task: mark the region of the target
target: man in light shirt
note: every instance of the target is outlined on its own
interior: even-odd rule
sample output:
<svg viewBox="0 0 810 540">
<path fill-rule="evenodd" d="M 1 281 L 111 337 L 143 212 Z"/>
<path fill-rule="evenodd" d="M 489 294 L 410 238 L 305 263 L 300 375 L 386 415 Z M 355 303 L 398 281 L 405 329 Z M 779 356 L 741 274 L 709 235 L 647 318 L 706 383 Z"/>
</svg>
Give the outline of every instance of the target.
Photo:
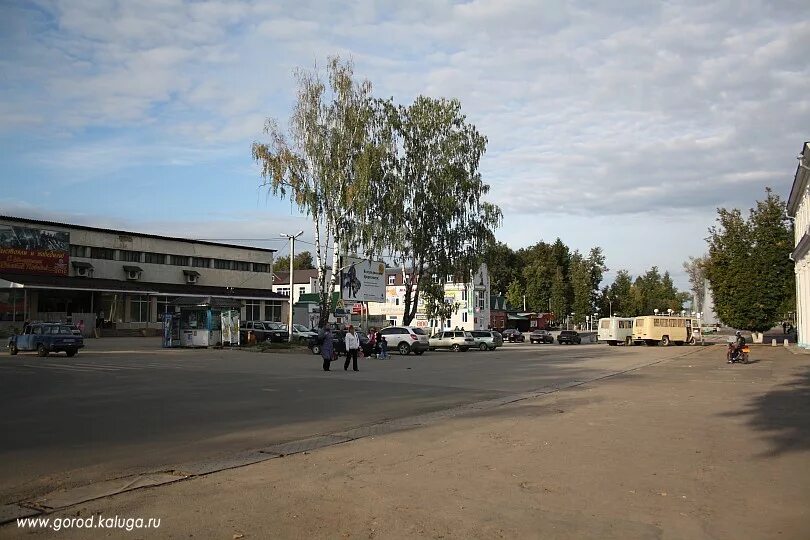
<svg viewBox="0 0 810 540">
<path fill-rule="evenodd" d="M 355 331 L 353 325 L 349 325 L 348 330 L 345 336 L 346 358 L 344 365 L 344 371 L 348 370 L 350 359 L 353 363 L 353 370 L 358 372 L 358 351 L 360 347 L 360 342 L 358 334 Z"/>
</svg>

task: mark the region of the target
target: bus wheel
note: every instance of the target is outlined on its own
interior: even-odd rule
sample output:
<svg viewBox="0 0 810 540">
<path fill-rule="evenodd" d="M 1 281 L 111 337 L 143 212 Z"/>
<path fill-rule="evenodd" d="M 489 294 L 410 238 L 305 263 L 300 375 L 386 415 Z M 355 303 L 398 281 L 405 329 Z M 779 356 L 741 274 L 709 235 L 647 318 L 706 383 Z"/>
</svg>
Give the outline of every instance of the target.
<svg viewBox="0 0 810 540">
<path fill-rule="evenodd" d="M 669 346 L 671 342 L 670 341 L 669 336 L 663 336 L 660 342 L 661 346 Z"/>
<path fill-rule="evenodd" d="M 693 335 L 689 341 L 688 344 L 691 345 L 695 345 L 696 343 L 696 339 Z"/>
</svg>

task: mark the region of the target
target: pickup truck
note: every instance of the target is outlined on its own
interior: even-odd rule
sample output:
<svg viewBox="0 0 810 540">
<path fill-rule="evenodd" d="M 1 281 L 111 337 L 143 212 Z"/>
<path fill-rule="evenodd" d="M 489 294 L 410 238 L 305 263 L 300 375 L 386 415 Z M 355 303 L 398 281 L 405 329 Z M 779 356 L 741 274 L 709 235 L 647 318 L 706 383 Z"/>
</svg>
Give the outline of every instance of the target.
<svg viewBox="0 0 810 540">
<path fill-rule="evenodd" d="M 74 334 L 73 329 L 70 325 L 54 323 L 32 323 L 25 327 L 22 334 L 10 336 L 8 343 L 8 350 L 11 355 L 15 355 L 21 351 L 36 351 L 40 357 L 45 357 L 52 352 L 65 352 L 68 357 L 74 356 L 84 345 L 82 336 Z"/>
</svg>

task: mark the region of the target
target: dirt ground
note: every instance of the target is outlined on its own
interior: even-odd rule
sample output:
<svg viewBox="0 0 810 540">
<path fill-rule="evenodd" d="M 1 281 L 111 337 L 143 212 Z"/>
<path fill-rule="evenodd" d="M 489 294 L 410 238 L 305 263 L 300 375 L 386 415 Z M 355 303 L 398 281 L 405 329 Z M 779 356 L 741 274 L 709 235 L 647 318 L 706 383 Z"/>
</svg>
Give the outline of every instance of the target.
<svg viewBox="0 0 810 540">
<path fill-rule="evenodd" d="M 47 517 L 83 516 L 160 517 L 160 529 L 127 531 L 64 529 L 57 533 L 39 529 L 18 529 L 14 523 L 0 528 L 0 537 L 118 538 L 517 538 L 810 539 L 810 355 L 793 355 L 783 348 L 754 347 L 751 365 L 726 365 L 722 346 L 705 347 L 694 354 L 530 400 L 412 430 L 363 439 L 156 488 L 140 490 L 88 503 Z"/>
</svg>

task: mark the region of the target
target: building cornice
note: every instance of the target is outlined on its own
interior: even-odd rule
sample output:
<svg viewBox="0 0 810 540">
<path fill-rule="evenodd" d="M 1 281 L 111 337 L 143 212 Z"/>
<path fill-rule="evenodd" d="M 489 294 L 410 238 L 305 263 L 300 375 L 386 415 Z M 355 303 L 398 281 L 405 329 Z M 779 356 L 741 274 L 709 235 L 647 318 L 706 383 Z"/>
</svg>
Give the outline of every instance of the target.
<svg viewBox="0 0 810 540">
<path fill-rule="evenodd" d="M 810 169 L 805 167 L 810 167 L 810 142 L 805 142 L 802 148 L 801 157 L 794 176 L 794 180 L 788 200 L 786 208 L 787 214 L 792 217 L 795 217 L 799 206 L 804 195 L 808 188 L 808 180 L 810 180 Z"/>
</svg>

